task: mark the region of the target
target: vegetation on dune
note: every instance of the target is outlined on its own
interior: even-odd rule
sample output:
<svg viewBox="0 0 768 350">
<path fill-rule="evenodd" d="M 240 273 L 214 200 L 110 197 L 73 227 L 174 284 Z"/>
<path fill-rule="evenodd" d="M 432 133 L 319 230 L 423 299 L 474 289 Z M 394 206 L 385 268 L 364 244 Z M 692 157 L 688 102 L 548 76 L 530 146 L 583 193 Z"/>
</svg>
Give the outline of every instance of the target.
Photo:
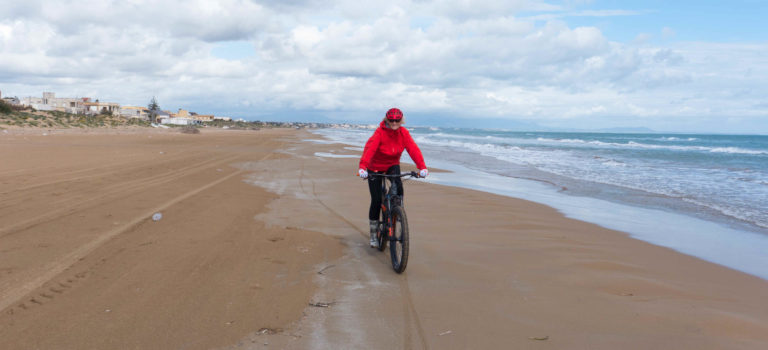
<svg viewBox="0 0 768 350">
<path fill-rule="evenodd" d="M 226 128 L 240 130 L 257 130 L 260 128 L 266 127 L 265 123 L 256 121 L 257 122 L 235 121 L 214 120 L 214 121 L 204 123 L 208 126 L 222 128 Z"/>
<path fill-rule="evenodd" d="M 10 114 L 12 111 L 12 109 L 10 105 L 9 105 L 4 101 L 0 100 L 0 114 Z"/>
<path fill-rule="evenodd" d="M 57 111 L 37 111 L 31 108 L 25 108 L 14 106 L 9 106 L 3 102 L 0 106 L 0 125 L 19 127 L 48 128 L 90 128 L 111 127 L 128 126 L 132 125 L 141 126 L 149 126 L 149 122 L 136 119 L 128 119 L 112 115 L 108 113 L 103 113 L 96 115 L 74 114 Z"/>
<path fill-rule="evenodd" d="M 150 122 L 146 120 L 116 116 L 105 110 L 98 114 L 75 114 L 59 111 L 39 111 L 32 108 L 8 104 L 0 99 L 0 128 L 9 127 L 54 128 L 103 128 L 127 126 L 137 126 L 150 127 Z M 280 128 L 289 127 L 294 128 L 323 127 L 327 124 L 251 121 L 235 121 L 215 120 L 210 122 L 206 122 L 201 125 L 185 127 L 185 133 L 194 133 L 200 127 L 211 127 L 236 130 L 258 130 L 264 128 Z M 157 101 L 154 97 L 149 104 L 151 118 L 156 119 L 156 114 L 159 109 Z M 182 127 L 174 125 L 168 125 L 172 127 Z"/>
<path fill-rule="evenodd" d="M 213 120 L 215 121 L 203 123 L 205 126 L 238 130 L 258 130 L 262 128 L 317 128 L 328 127 L 333 124 L 300 122 L 282 122 L 258 121 L 243 121 L 241 120 L 235 121 Z"/>
</svg>

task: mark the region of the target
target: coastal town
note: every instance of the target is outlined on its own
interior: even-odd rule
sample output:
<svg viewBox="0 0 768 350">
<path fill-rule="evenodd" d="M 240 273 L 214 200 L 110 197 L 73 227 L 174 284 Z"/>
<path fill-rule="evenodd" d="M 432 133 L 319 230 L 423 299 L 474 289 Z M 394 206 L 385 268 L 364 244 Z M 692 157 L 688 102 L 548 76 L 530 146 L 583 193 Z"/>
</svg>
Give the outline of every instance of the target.
<svg viewBox="0 0 768 350">
<path fill-rule="evenodd" d="M 159 124 L 188 125 L 200 124 L 217 120 L 224 121 L 232 121 L 232 118 L 210 114 L 200 114 L 181 108 L 176 112 L 158 109 L 153 111 L 148 107 L 125 105 L 115 102 L 106 102 L 88 97 L 56 97 L 55 92 L 43 92 L 41 97 L 30 96 L 21 98 L 17 97 L 4 97 L 0 90 L 0 96 L 7 105 L 28 108 L 38 111 L 55 111 L 79 115 L 94 115 L 98 114 L 149 121 L 154 113 L 155 118 L 151 121 Z"/>
<path fill-rule="evenodd" d="M 179 126 L 215 127 L 241 129 L 251 129 L 263 127 L 281 127 L 304 128 L 337 127 L 349 128 L 355 126 L 350 124 L 337 124 L 302 122 L 255 121 L 210 114 L 203 114 L 181 108 L 176 111 L 161 109 L 153 96 L 148 106 L 123 105 L 117 102 L 106 102 L 88 97 L 57 97 L 55 92 L 43 92 L 41 97 L 29 96 L 20 98 L 16 96 L 4 96 L 0 89 L 0 107 L 8 108 L 7 112 L 0 111 L 0 130 L 3 126 L 28 127 L 90 127 L 132 125 L 160 127 Z M 15 118 L 8 119 L 12 110 Z M 103 118 L 110 119 L 106 122 Z"/>
</svg>

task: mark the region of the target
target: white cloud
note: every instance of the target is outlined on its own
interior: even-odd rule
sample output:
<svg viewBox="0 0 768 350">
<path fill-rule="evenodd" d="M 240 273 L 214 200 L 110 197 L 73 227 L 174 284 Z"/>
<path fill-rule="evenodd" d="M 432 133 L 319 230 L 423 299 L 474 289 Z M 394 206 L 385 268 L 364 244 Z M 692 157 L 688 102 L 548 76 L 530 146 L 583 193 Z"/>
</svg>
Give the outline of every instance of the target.
<svg viewBox="0 0 768 350">
<path fill-rule="evenodd" d="M 539 1 L 517 0 L 500 1 L 494 0 L 435 0 L 426 2 L 426 9 L 433 13 L 447 17 L 455 20 L 480 19 L 485 19 L 500 16 L 507 16 L 514 15 L 521 11 L 558 11 L 562 7 Z"/>
<path fill-rule="evenodd" d="M 766 89 L 768 46 L 753 44 L 677 43 L 663 47 L 650 45 L 650 38 L 629 43 L 611 42 L 599 28 L 587 26 L 573 27 L 558 19 L 540 23 L 517 15 L 523 11 L 553 18 L 580 12 L 538 1 L 419 1 L 399 0 L 368 6 L 349 0 L 330 3 L 311 0 L 283 2 L 233 0 L 209 1 L 30 1 L 5 4 L 0 11 L 0 90 L 24 96 L 55 90 L 59 96 L 88 95 L 130 104 L 145 104 L 154 94 L 166 108 L 191 107 L 208 109 L 199 112 L 248 116 L 294 110 L 366 115 L 395 104 L 413 113 L 520 118 L 554 121 L 602 116 L 629 116 L 649 118 L 665 115 L 686 118 L 699 114 L 751 118 L 765 117 L 763 93 Z M 211 53 L 221 42 L 251 43 L 256 54 L 233 59 L 219 59 Z M 632 16 L 632 11 L 614 10 L 610 11 L 580 11 L 581 16 Z M 666 27 L 663 36 L 674 32 Z"/>
</svg>

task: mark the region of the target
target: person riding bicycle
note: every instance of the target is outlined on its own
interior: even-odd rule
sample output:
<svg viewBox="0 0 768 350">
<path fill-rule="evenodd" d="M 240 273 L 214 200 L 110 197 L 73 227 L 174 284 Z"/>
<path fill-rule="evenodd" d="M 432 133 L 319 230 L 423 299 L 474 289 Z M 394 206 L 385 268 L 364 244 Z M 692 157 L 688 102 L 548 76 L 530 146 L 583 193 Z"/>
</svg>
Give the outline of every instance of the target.
<svg viewBox="0 0 768 350">
<path fill-rule="evenodd" d="M 419 177 L 425 177 L 429 174 L 420 150 L 406 128 L 400 126 L 404 124 L 402 111 L 397 108 L 391 108 L 387 112 L 380 125 L 366 143 L 360 160 L 358 173 L 360 177 L 364 179 L 368 178 L 369 189 L 371 197 L 369 212 L 370 236 L 370 247 L 378 247 L 376 235 L 382 199 L 381 188 L 383 177 L 368 177 L 368 172 L 380 174 L 400 174 L 400 159 L 403 149 L 407 151 L 419 170 Z M 398 195 L 403 196 L 404 193 L 401 178 L 393 178 L 397 185 Z"/>
</svg>

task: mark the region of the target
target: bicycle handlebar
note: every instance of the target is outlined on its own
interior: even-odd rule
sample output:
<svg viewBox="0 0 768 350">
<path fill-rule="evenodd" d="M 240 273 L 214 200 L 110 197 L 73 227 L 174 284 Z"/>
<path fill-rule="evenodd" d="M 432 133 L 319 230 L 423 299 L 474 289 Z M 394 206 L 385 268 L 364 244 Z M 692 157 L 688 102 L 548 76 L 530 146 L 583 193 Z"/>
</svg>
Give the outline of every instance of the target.
<svg viewBox="0 0 768 350">
<path fill-rule="evenodd" d="M 408 173 L 394 174 L 385 174 L 373 173 L 369 173 L 369 177 L 375 177 L 373 176 L 383 177 L 387 177 L 392 178 L 401 177 L 412 176 L 410 177 L 420 178 L 419 174 L 415 171 L 412 171 Z"/>
</svg>

